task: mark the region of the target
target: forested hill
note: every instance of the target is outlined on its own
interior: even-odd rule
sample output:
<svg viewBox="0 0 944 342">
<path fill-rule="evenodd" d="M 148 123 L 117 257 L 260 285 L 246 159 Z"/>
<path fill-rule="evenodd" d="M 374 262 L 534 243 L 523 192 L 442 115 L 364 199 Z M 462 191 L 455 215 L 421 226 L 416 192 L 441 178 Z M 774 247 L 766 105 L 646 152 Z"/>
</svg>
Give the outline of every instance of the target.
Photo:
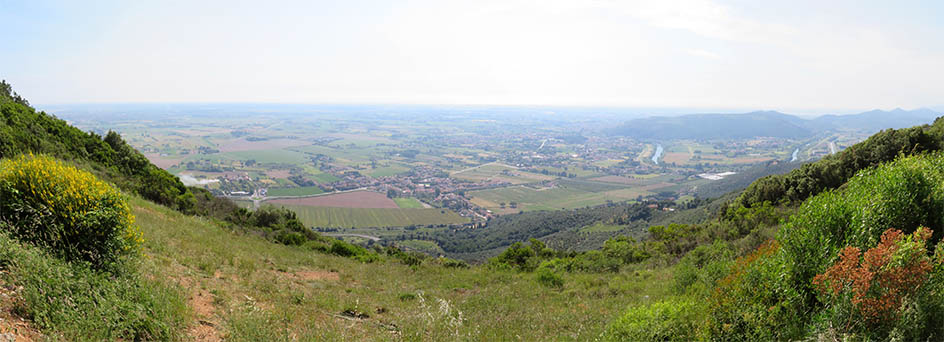
<svg viewBox="0 0 944 342">
<path fill-rule="evenodd" d="M 696 114 L 671 117 L 652 117 L 632 120 L 612 130 L 613 134 L 645 139 L 736 139 L 762 136 L 788 138 L 798 138 L 812 135 L 813 131 L 803 125 L 803 119 L 777 112 L 768 111 L 766 112 L 754 112 L 742 114 Z"/>
<path fill-rule="evenodd" d="M 696 114 L 677 116 L 658 116 L 631 120 L 611 130 L 610 134 L 636 137 L 646 139 L 730 139 L 760 137 L 805 138 L 819 132 L 838 130 L 853 130 L 873 132 L 888 128 L 906 128 L 932 121 L 942 114 L 926 109 L 919 109 L 908 111 L 900 109 L 889 111 L 876 110 L 850 115 L 826 115 L 811 119 L 805 119 L 797 116 L 771 111 L 762 111 L 739 114 Z"/>
</svg>

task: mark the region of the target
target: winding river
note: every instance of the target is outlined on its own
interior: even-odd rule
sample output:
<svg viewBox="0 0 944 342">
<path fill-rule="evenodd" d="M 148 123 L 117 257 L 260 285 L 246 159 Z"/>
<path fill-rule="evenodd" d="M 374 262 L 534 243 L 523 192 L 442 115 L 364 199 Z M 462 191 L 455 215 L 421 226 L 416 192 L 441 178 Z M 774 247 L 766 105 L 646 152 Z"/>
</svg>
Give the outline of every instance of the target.
<svg viewBox="0 0 944 342">
<path fill-rule="evenodd" d="M 793 162 L 797 160 L 797 156 L 799 151 L 799 148 L 796 148 L 794 152 L 792 153 L 792 157 L 791 162 Z"/>
<path fill-rule="evenodd" d="M 657 166 L 659 163 L 658 159 L 661 157 L 664 151 L 662 144 L 658 144 L 655 152 L 652 158 L 651 159 Z"/>
</svg>

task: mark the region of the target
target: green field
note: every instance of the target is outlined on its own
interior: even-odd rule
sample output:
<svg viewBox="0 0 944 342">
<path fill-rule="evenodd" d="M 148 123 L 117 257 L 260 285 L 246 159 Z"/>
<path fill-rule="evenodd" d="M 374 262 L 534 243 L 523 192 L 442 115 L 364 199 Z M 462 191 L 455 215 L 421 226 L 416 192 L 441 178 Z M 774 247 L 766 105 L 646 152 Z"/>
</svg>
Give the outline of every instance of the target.
<svg viewBox="0 0 944 342">
<path fill-rule="evenodd" d="M 339 180 L 339 178 L 335 176 L 321 171 L 309 165 L 305 165 L 302 167 L 309 177 L 318 182 L 323 183 L 329 183 L 334 182 Z"/>
<path fill-rule="evenodd" d="M 452 177 L 459 179 L 474 181 L 479 181 L 496 178 L 506 181 L 513 184 L 520 184 L 536 182 L 544 180 L 548 180 L 556 178 L 555 176 L 544 175 L 531 173 L 518 170 L 514 167 L 501 164 L 487 164 L 476 168 L 452 173 Z"/>
<path fill-rule="evenodd" d="M 374 208 L 351 208 L 317 207 L 297 205 L 279 205 L 295 211 L 299 219 L 307 226 L 316 227 L 362 228 L 367 227 L 397 227 L 413 225 L 446 224 L 458 224 L 470 222 L 469 220 L 449 210 L 431 208 L 427 209 Z"/>
<path fill-rule="evenodd" d="M 307 186 L 305 187 L 279 188 L 274 188 L 268 189 L 267 196 L 306 196 L 318 194 L 325 192 L 318 186 Z"/>
<path fill-rule="evenodd" d="M 557 187 L 551 188 L 539 189 L 523 186 L 519 186 L 500 188 L 470 192 L 474 203 L 489 208 L 499 208 L 502 201 L 508 204 L 512 202 L 517 202 L 520 209 L 529 210 L 543 210 L 570 209 L 603 204 L 610 200 L 616 202 L 634 200 L 639 196 L 645 196 L 651 194 L 651 192 L 636 188 L 625 188 L 625 186 L 614 185 L 608 189 L 599 182 L 584 182 L 563 181 Z M 587 191 L 592 189 L 598 191 Z"/>
<path fill-rule="evenodd" d="M 400 208 L 409 209 L 415 209 L 424 208 L 423 203 L 418 200 L 414 198 L 401 198 L 393 198 L 393 200 Z"/>
<path fill-rule="evenodd" d="M 334 158 L 337 163 L 346 165 L 362 163 L 367 163 L 375 153 L 369 148 L 361 148 L 355 147 L 339 149 L 332 147 L 317 145 L 309 145 L 311 146 L 296 147 L 290 148 L 290 150 L 309 154 L 322 154 Z"/>
<path fill-rule="evenodd" d="M 225 152 L 213 155 L 204 155 L 200 157 L 218 156 L 222 159 L 231 160 L 254 160 L 258 163 L 277 163 L 296 164 L 308 161 L 308 157 L 306 154 L 284 149 L 271 149 L 273 150 L 253 151 Z"/>
</svg>

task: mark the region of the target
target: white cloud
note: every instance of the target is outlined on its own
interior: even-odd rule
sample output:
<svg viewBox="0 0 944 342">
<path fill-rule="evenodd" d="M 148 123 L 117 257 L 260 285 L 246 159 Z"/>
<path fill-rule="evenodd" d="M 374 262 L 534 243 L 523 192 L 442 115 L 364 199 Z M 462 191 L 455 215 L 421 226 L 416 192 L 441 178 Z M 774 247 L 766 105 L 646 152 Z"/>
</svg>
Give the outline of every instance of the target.
<svg viewBox="0 0 944 342">
<path fill-rule="evenodd" d="M 701 57 L 711 59 L 717 60 L 721 60 L 723 58 L 719 54 L 709 51 L 701 49 L 685 49 L 684 52 L 693 56 Z"/>
</svg>

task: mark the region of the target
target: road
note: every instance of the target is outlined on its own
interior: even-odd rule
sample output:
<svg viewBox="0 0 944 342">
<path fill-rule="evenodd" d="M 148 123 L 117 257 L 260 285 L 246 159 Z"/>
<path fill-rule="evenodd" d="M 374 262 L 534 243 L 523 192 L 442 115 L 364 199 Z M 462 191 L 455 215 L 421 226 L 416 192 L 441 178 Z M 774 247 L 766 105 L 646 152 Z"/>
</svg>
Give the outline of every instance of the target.
<svg viewBox="0 0 944 342">
<path fill-rule="evenodd" d="M 333 237 L 342 237 L 346 236 L 353 237 L 358 237 L 367 239 L 375 241 L 379 241 L 382 239 L 381 238 L 373 236 L 359 234 L 337 233 L 322 233 L 322 235 Z"/>
</svg>

